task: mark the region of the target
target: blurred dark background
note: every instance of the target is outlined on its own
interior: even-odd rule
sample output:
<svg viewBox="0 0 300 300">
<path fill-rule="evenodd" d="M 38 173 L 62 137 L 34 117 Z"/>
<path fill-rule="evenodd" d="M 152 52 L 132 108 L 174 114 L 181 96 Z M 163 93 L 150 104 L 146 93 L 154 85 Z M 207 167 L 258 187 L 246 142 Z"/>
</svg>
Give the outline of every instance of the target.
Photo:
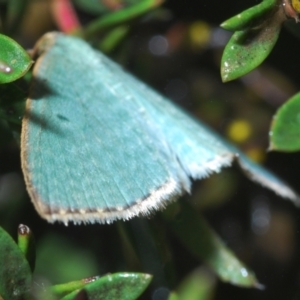
<svg viewBox="0 0 300 300">
<path fill-rule="evenodd" d="M 228 18 L 247 8 L 259 3 L 259 1 L 219 1 L 213 0 L 189 1 L 169 0 L 158 10 L 132 23 L 127 38 L 108 54 L 138 77 L 211 126 L 222 135 L 236 143 L 250 156 L 276 173 L 300 193 L 300 153 L 268 153 L 268 134 L 273 115 L 281 104 L 299 90 L 300 43 L 299 38 L 285 27 L 272 53 L 259 68 L 243 78 L 226 84 L 221 83 L 219 67 L 222 51 L 231 33 L 219 29 L 218 25 Z M 139 224 L 138 220 L 110 225 L 65 226 L 61 224 L 49 224 L 38 216 L 26 193 L 21 173 L 18 144 L 11 138 L 5 128 L 1 128 L 0 169 L 0 224 L 15 237 L 18 224 L 24 223 L 33 230 L 37 243 L 37 283 L 42 277 L 56 283 L 109 272 L 132 271 L 156 272 L 156 278 L 145 299 L 164 300 L 155 291 L 162 287 L 173 290 L 185 276 L 201 264 L 176 239 L 160 220 L 158 213 L 146 221 L 143 233 L 137 233 L 135 229 Z M 264 290 L 242 289 L 219 281 L 216 285 L 213 299 L 300 299 L 300 262 L 298 257 L 300 237 L 299 210 L 290 203 L 248 180 L 236 166 L 210 178 L 195 183 L 192 195 L 179 201 L 191 201 L 196 208 L 204 213 L 209 222 L 227 244 L 256 274 L 260 282 L 265 286 Z M 155 258 L 150 255 L 146 264 L 136 263 L 135 259 L 126 257 L 123 232 L 127 230 L 135 237 L 145 236 L 146 228 L 155 228 L 163 233 L 170 252 L 172 271 L 168 270 L 167 265 L 155 266 Z M 32 0 L 21 27 L 14 37 L 27 48 L 31 48 L 36 40 L 45 32 L 57 29 L 50 13 L 49 1 Z M 77 9 L 83 23 L 96 17 Z M 135 243 L 142 253 L 147 247 L 147 237 Z M 292 24 L 294 30 L 300 32 L 300 28 Z"/>
</svg>

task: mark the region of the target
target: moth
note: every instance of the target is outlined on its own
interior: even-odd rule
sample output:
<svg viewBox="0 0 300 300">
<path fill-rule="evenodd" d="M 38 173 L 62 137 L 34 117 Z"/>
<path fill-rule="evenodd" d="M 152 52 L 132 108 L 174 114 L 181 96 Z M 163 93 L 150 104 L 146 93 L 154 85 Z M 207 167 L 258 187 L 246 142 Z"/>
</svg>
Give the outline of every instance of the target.
<svg viewBox="0 0 300 300">
<path fill-rule="evenodd" d="M 60 221 L 66 223 L 110 223 L 119 219 L 127 220 L 136 216 L 149 214 L 163 208 L 186 192 L 190 192 L 192 180 L 204 178 L 230 165 L 236 160 L 248 176 L 282 196 L 298 202 L 299 198 L 292 189 L 272 174 L 250 160 L 234 146 L 228 143 L 199 121 L 194 119 L 168 100 L 126 72 L 121 67 L 80 39 L 59 33 L 48 33 L 36 44 L 35 51 L 38 57 L 33 70 L 33 80 L 30 95 L 26 103 L 26 112 L 22 123 L 21 146 L 22 167 L 28 192 L 38 213 L 49 222 Z"/>
</svg>

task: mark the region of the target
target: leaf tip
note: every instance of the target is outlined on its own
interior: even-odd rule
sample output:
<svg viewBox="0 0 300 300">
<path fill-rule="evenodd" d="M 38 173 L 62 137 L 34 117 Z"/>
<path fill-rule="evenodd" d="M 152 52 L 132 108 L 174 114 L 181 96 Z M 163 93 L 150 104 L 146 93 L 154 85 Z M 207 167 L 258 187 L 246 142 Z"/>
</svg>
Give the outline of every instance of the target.
<svg viewBox="0 0 300 300">
<path fill-rule="evenodd" d="M 221 23 L 220 26 L 222 29 L 230 31 L 234 31 L 239 29 L 236 25 L 232 24 L 231 19 L 230 19 L 228 20 L 227 20 Z"/>
<path fill-rule="evenodd" d="M 148 282 L 149 283 L 150 283 L 153 277 L 153 275 L 145 273 L 141 275 L 145 278 L 143 279 Z"/>
<path fill-rule="evenodd" d="M 221 69 L 221 79 L 223 83 L 229 82 L 230 81 L 234 79 L 235 78 L 232 78 L 230 71 L 228 67 L 228 63 L 225 61 L 224 63 L 222 60 Z"/>
<path fill-rule="evenodd" d="M 254 286 L 255 288 L 262 291 L 265 290 L 266 287 L 264 287 L 266 286 L 258 282 L 256 282 Z"/>
<path fill-rule="evenodd" d="M 225 22 L 222 22 L 219 26 L 224 29 L 227 30 L 227 21 L 223 21 Z"/>
<path fill-rule="evenodd" d="M 276 150 L 276 148 L 274 144 L 273 144 L 271 140 L 270 143 L 266 151 L 268 152 L 272 152 L 272 151 Z"/>
</svg>

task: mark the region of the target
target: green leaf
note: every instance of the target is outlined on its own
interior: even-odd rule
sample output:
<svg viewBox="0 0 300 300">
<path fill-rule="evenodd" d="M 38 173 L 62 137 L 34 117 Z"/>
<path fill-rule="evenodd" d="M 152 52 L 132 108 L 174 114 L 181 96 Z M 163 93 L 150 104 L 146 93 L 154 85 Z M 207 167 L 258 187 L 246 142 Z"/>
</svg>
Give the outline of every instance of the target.
<svg viewBox="0 0 300 300">
<path fill-rule="evenodd" d="M 257 10 L 257 7 L 253 10 L 249 12 L 248 10 L 241 14 L 243 20 L 239 20 L 238 16 L 223 23 L 222 26 L 228 29 L 244 28 L 235 32 L 227 44 L 224 50 L 221 63 L 221 76 L 223 82 L 228 82 L 244 75 L 250 72 L 261 64 L 271 52 L 279 36 L 282 24 L 287 18 L 286 14 L 281 5 L 275 5 L 271 0 L 267 0 L 262 3 L 264 12 L 262 16 Z M 271 6 L 272 10 L 268 12 Z"/>
<path fill-rule="evenodd" d="M 273 118 L 270 134 L 270 150 L 287 151 L 300 151 L 300 93 L 298 93 L 295 95 L 279 108 L 279 109 Z"/>
<path fill-rule="evenodd" d="M 250 8 L 227 20 L 223 22 L 220 26 L 225 29 L 227 30 L 234 31 L 245 29 L 246 27 L 250 27 L 256 21 L 257 23 L 257 19 L 264 17 L 274 6 L 277 2 L 277 0 L 264 0 L 263 2 Z"/>
<path fill-rule="evenodd" d="M 214 288 L 216 283 L 216 278 L 206 270 L 203 268 L 199 268 L 187 276 L 180 285 L 177 290 L 178 300 L 207 300 L 212 299 L 213 295 Z"/>
<path fill-rule="evenodd" d="M 77 6 L 81 9 L 86 12 L 94 15 L 98 15 L 123 8 L 123 7 L 127 7 L 139 2 L 141 0 L 111 0 L 107 1 L 91 0 L 73 0 L 76 6 Z"/>
<path fill-rule="evenodd" d="M 31 287 L 31 273 L 29 265 L 20 249 L 10 236 L 0 226 L 0 299 L 8 300 L 21 300 L 25 298 L 24 296 L 30 291 Z"/>
<path fill-rule="evenodd" d="M 88 284 L 84 289 L 86 292 L 89 300 L 133 300 L 138 298 L 148 286 L 153 276 L 147 274 L 137 273 L 116 273 L 114 274 L 104 276 L 93 282 Z M 62 300 L 74 300 L 79 291 L 75 291 L 62 298 Z"/>
<path fill-rule="evenodd" d="M 85 38 L 89 38 L 102 31 L 110 27 L 119 25 L 119 24 L 130 21 L 150 11 L 163 3 L 164 0 L 145 0 L 134 3 L 135 4 L 120 10 L 115 11 L 104 16 L 88 24 L 82 33 L 78 33 Z"/>
<path fill-rule="evenodd" d="M 248 73 L 260 65 L 270 53 L 278 39 L 281 27 L 281 23 L 271 22 L 262 27 L 253 29 L 247 29 L 235 32 L 225 47 L 221 63 L 221 76 L 224 83 L 238 78 Z"/>
<path fill-rule="evenodd" d="M 116 48 L 119 43 L 125 38 L 129 30 L 129 27 L 125 25 L 120 25 L 110 31 L 107 36 L 103 37 L 99 46 L 99 50 L 100 48 L 102 52 L 107 53 L 111 52 L 112 50 Z"/>
<path fill-rule="evenodd" d="M 223 282 L 228 282 L 235 285 L 246 287 L 254 287 L 259 288 L 261 287 L 253 273 L 241 262 L 235 256 L 224 244 L 214 231 L 210 227 L 205 220 L 192 209 L 186 202 L 182 202 L 180 208 L 178 208 L 179 203 L 176 203 L 162 214 L 176 235 L 191 253 L 200 259 L 205 261 L 217 274 Z"/>
<path fill-rule="evenodd" d="M 16 80 L 24 75 L 29 69 L 33 62 L 26 51 L 16 42 L 12 39 L 4 35 L 0 34 L 0 84 L 11 82 Z"/>
</svg>

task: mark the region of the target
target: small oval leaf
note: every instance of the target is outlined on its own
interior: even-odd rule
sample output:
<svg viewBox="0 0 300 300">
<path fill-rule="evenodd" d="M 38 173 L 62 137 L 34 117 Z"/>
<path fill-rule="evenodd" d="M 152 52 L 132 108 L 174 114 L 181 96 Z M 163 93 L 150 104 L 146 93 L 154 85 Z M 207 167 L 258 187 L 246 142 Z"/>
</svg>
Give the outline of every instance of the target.
<svg viewBox="0 0 300 300">
<path fill-rule="evenodd" d="M 31 273 L 29 265 L 25 258 L 25 257 L 17 245 L 7 232 L 5 232 L 0 226 L 0 299 L 20 300 L 25 299 L 25 295 L 30 291 L 31 287 Z"/>
<path fill-rule="evenodd" d="M 221 63 L 221 76 L 224 83 L 238 78 L 250 72 L 262 63 L 270 53 L 274 46 L 278 38 L 281 27 L 281 23 L 270 22 L 270 23 L 257 29 L 247 29 L 235 32 L 227 44 L 224 50 Z"/>
<path fill-rule="evenodd" d="M 261 18 L 271 10 L 277 2 L 277 0 L 264 0 L 263 2 L 250 8 L 231 18 L 223 22 L 220 26 L 225 29 L 227 30 L 234 31 L 241 30 L 246 28 L 253 24 L 258 18 Z"/>
<path fill-rule="evenodd" d="M 273 118 L 270 134 L 270 150 L 285 151 L 300 151 L 300 93 L 298 93 L 295 95 L 279 108 L 279 109 Z"/>
<path fill-rule="evenodd" d="M 89 300 L 134 300 L 138 298 L 143 292 L 149 284 L 152 278 L 152 276 L 148 274 L 136 273 L 117 273 L 113 274 L 104 276 L 93 282 L 87 285 L 84 289 L 86 291 Z M 78 293 L 78 291 L 75 291 L 62 298 L 61 300 L 75 300 Z"/>
<path fill-rule="evenodd" d="M 4 35 L 0 34 L 0 58 L 1 56 L 0 65 L 0 84 L 7 83 L 14 81 L 23 76 L 29 69 L 33 62 L 28 54 L 17 42 L 10 38 Z"/>
</svg>

